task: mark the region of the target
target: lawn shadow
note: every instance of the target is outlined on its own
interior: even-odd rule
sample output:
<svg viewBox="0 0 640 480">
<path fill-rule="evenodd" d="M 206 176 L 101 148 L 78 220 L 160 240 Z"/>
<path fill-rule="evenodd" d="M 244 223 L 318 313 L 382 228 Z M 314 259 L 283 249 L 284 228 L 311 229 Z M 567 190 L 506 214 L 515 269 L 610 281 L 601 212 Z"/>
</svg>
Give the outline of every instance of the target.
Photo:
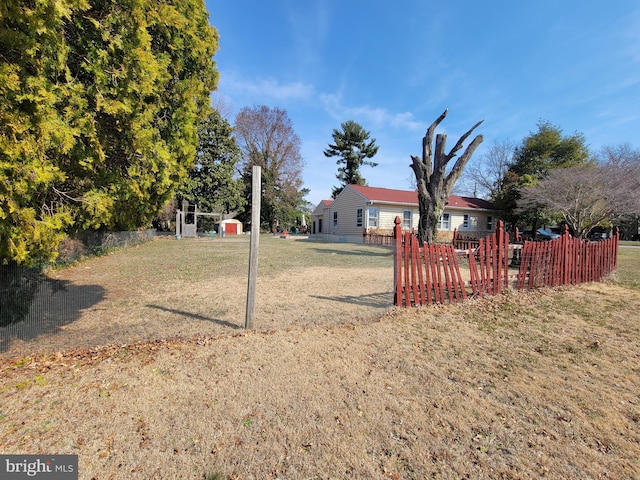
<svg viewBox="0 0 640 480">
<path fill-rule="evenodd" d="M 376 308 L 386 308 L 391 306 L 393 302 L 393 292 L 379 292 L 381 293 L 376 293 L 364 295 L 344 296 L 328 296 L 310 295 L 310 297 L 325 300 L 335 301 Z"/>
<path fill-rule="evenodd" d="M 81 318 L 82 311 L 92 307 L 104 299 L 106 290 L 100 285 L 76 285 L 68 281 L 50 278 L 45 275 L 40 275 L 31 293 L 23 295 L 15 299 L 13 306 L 15 311 L 21 311 L 20 315 L 11 319 L 11 323 L 0 326 L 0 354 L 8 352 L 14 340 L 32 341 L 43 335 L 55 334 L 61 332 L 65 327 Z"/>
<path fill-rule="evenodd" d="M 241 329 L 242 327 L 233 323 L 223 320 L 211 318 L 203 315 L 193 313 L 175 309 L 164 307 L 159 305 L 147 304 L 146 307 L 152 308 L 173 314 L 191 318 L 210 322 L 215 323 L 219 325 L 228 327 L 234 329 Z"/>
</svg>

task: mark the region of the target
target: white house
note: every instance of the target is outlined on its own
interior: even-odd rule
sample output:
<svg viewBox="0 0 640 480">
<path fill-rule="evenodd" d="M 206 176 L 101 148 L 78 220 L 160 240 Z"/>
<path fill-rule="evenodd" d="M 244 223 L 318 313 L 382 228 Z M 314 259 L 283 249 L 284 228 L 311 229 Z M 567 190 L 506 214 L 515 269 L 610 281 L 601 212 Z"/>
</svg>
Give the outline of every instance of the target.
<svg viewBox="0 0 640 480">
<path fill-rule="evenodd" d="M 363 232 L 392 232 L 396 216 L 401 217 L 403 230 L 417 230 L 419 218 L 418 196 L 416 191 L 400 190 L 353 185 L 347 185 L 334 201 L 323 199 L 311 215 L 311 236 L 332 241 L 363 242 Z M 440 220 L 438 241 L 450 241 L 453 236 L 453 230 L 457 230 L 461 235 L 477 238 L 484 237 L 495 230 L 497 211 L 491 202 L 479 198 L 455 196 L 449 196 L 449 202 L 445 207 Z"/>
</svg>

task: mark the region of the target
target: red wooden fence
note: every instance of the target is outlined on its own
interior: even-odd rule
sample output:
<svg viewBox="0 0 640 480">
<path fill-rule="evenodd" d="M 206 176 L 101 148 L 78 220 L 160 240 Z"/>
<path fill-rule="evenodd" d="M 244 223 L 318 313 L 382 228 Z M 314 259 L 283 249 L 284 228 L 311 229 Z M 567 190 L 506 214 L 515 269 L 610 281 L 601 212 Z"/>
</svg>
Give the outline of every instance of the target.
<svg viewBox="0 0 640 480">
<path fill-rule="evenodd" d="M 371 232 L 364 228 L 363 233 L 363 243 L 366 244 L 378 245 L 387 246 L 394 246 L 394 234 L 384 234 Z"/>
<path fill-rule="evenodd" d="M 522 258 L 517 280 L 517 288 L 534 288 L 544 286 L 556 286 L 598 281 L 613 272 L 617 265 L 617 255 L 620 232 L 616 231 L 610 239 L 594 242 L 584 241 L 571 236 L 566 226 L 561 237 L 553 240 L 543 242 L 525 241 L 522 252 Z"/>
<path fill-rule="evenodd" d="M 456 250 L 452 244 L 426 244 L 420 245 L 416 236 L 408 232 L 403 233 L 400 226 L 401 219 L 396 216 L 394 232 L 394 305 L 401 306 L 423 305 L 435 303 L 452 303 L 461 301 L 471 296 L 496 295 L 508 288 L 510 278 L 516 277 L 515 287 L 520 289 L 598 281 L 615 269 L 617 263 L 618 233 L 608 240 L 597 242 L 587 242 L 571 237 L 566 229 L 562 236 L 556 240 L 542 242 L 526 241 L 522 247 L 520 266 L 517 274 L 509 275 L 509 252 L 521 246 L 510 246 L 508 233 L 504 231 L 503 223 L 499 222 L 496 232 L 478 241 L 478 247 L 465 250 Z M 466 259 L 469 267 L 469 280 L 463 280 L 460 269 L 460 259 Z"/>
</svg>

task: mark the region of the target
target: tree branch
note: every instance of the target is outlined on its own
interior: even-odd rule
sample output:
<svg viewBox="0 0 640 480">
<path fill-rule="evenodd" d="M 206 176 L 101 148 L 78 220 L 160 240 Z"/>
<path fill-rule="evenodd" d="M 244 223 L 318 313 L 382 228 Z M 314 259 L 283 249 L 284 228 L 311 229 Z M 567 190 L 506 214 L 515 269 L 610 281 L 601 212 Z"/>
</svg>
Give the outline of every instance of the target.
<svg viewBox="0 0 640 480">
<path fill-rule="evenodd" d="M 438 134 L 436 137 L 434 157 L 434 166 L 433 170 L 435 175 L 438 172 L 443 172 L 445 168 L 447 162 L 445 153 L 447 134 Z"/>
<path fill-rule="evenodd" d="M 444 180 L 444 192 L 446 192 L 447 198 L 453 188 L 453 186 L 462 174 L 464 168 L 474 152 L 483 140 L 483 135 L 477 135 L 471 143 L 467 147 L 462 155 L 457 160 L 449 173 Z M 477 127 L 481 122 L 476 125 Z"/>
<path fill-rule="evenodd" d="M 75 198 L 64 192 L 56 188 L 54 184 L 51 187 L 53 191 L 53 192 L 62 197 L 64 197 L 74 202 L 82 202 L 84 201 L 82 197 Z"/>
<path fill-rule="evenodd" d="M 423 138 L 423 147 L 422 160 L 430 175 L 432 168 L 432 147 L 435 130 L 440 123 L 444 120 L 448 113 L 448 109 L 444 109 L 446 110 L 429 126 L 425 135 Z"/>
<path fill-rule="evenodd" d="M 426 167 L 423 162 L 421 162 L 419 157 L 411 155 L 412 162 L 410 166 L 413 170 L 416 176 L 416 179 L 420 179 L 425 178 L 427 182 L 431 174 L 426 170 Z"/>
<path fill-rule="evenodd" d="M 477 123 L 469 130 L 462 136 L 460 138 L 456 144 L 446 157 L 446 162 L 450 161 L 454 157 L 456 156 L 457 152 L 462 146 L 464 142 L 477 127 L 482 124 L 484 120 L 482 120 Z"/>
</svg>

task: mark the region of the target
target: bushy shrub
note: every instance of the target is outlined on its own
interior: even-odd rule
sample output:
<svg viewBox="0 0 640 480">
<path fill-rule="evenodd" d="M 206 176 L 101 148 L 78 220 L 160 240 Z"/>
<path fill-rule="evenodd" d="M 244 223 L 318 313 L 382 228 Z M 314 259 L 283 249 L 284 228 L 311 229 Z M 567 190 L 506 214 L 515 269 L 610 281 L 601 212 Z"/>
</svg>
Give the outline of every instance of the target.
<svg viewBox="0 0 640 480">
<path fill-rule="evenodd" d="M 74 262 L 83 256 L 87 254 L 87 250 L 83 242 L 76 238 L 66 237 L 61 243 L 58 248 L 58 252 L 57 263 L 64 264 L 69 264 Z"/>
</svg>

